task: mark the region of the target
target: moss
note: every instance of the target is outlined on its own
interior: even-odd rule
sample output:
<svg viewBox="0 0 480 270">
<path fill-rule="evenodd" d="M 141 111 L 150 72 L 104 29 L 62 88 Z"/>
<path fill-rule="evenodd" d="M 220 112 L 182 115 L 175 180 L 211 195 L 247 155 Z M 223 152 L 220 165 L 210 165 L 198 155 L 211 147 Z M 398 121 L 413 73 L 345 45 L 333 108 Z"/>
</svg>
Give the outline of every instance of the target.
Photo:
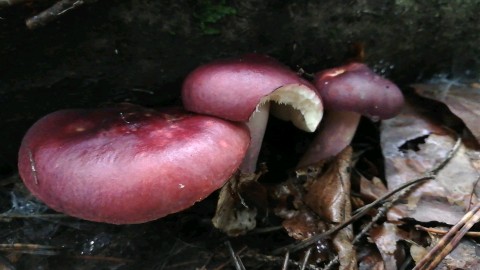
<svg viewBox="0 0 480 270">
<path fill-rule="evenodd" d="M 194 14 L 195 18 L 198 20 L 200 28 L 203 34 L 208 35 L 214 35 L 220 33 L 220 29 L 217 28 L 217 24 L 224 18 L 228 16 L 234 15 L 238 12 L 235 8 L 227 4 L 225 0 L 215 2 L 211 0 L 199 0 L 197 4 L 197 9 Z"/>
</svg>

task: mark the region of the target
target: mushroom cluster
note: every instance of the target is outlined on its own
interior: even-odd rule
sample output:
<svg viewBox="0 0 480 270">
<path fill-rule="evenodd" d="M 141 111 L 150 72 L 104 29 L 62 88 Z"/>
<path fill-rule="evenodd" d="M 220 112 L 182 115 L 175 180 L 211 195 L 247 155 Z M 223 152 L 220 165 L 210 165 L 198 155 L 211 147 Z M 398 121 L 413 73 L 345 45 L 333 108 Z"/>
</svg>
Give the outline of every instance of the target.
<svg viewBox="0 0 480 270">
<path fill-rule="evenodd" d="M 199 67 L 190 73 L 185 80 L 182 90 L 182 98 L 186 109 L 197 113 L 206 114 L 234 121 L 245 122 L 249 128 L 252 140 L 248 152 L 240 169 L 243 173 L 250 174 L 255 172 L 258 156 L 262 143 L 265 130 L 270 112 L 282 120 L 290 121 L 300 129 L 311 132 L 315 131 L 323 115 L 323 106 L 320 98 L 314 86 L 299 76 L 294 72 L 271 57 L 257 54 L 249 54 L 236 58 L 217 60 Z"/>
<path fill-rule="evenodd" d="M 187 76 L 182 87 L 182 99 L 186 110 L 178 108 L 151 109 L 129 104 L 124 104 L 111 108 L 61 110 L 41 118 L 27 132 L 20 147 L 18 166 L 20 175 L 29 190 L 54 210 L 87 220 L 117 224 L 123 224 L 147 222 L 186 209 L 221 187 L 239 170 L 242 174 L 254 174 L 269 114 L 291 122 L 300 129 L 310 132 L 316 131 L 323 116 L 323 105 L 328 111 L 326 120 L 317 131 L 318 135 L 298 166 L 303 167 L 335 155 L 350 143 L 361 114 L 374 118 L 392 117 L 401 109 L 403 102 L 402 94 L 394 84 L 379 76 L 362 64 L 354 64 L 317 73 L 313 84 L 273 58 L 257 54 L 249 54 L 239 57 L 214 61 L 198 67 Z"/>
</svg>

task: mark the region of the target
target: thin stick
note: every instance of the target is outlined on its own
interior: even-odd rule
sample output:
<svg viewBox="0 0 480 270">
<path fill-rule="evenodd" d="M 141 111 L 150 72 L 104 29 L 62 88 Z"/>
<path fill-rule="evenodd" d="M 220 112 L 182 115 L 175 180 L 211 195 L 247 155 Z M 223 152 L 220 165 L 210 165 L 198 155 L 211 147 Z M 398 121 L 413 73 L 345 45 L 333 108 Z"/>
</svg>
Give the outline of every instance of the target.
<svg viewBox="0 0 480 270">
<path fill-rule="evenodd" d="M 0 251 L 4 251 L 21 253 L 25 254 L 46 255 L 58 255 L 59 251 L 63 248 L 52 246 L 35 244 L 25 243 L 14 243 L 12 244 L 0 244 Z"/>
<path fill-rule="evenodd" d="M 361 240 L 363 236 L 365 236 L 376 223 L 376 222 L 386 214 L 388 210 L 398 199 L 404 192 L 403 192 L 401 193 L 400 193 L 391 200 L 385 203 L 382 207 L 378 209 L 377 213 L 372 219 L 355 237 L 352 242 L 353 245 L 355 245 Z M 332 267 L 338 263 L 339 263 L 339 257 L 337 254 L 323 269 L 323 270 L 327 270 L 332 269 Z"/>
<path fill-rule="evenodd" d="M 54 218 L 55 219 L 61 218 L 65 218 L 69 217 L 63 214 L 22 214 L 10 213 L 6 213 L 4 214 L 0 214 L 0 221 L 4 220 L 17 219 L 27 219 L 31 218 L 46 219 Z"/>
<path fill-rule="evenodd" d="M 243 254 L 242 253 L 242 257 L 252 258 L 259 261 L 264 262 L 271 264 L 273 263 L 281 265 L 284 265 L 285 260 L 285 256 L 280 257 L 261 254 L 257 252 L 251 251 L 249 251 Z M 288 258 L 288 265 L 296 267 L 296 269 L 300 269 L 302 266 L 301 262 L 298 262 Z M 307 264 L 305 267 L 306 270 L 320 270 L 320 268 L 312 264 Z"/>
<path fill-rule="evenodd" d="M 467 222 L 454 237 L 451 242 L 447 243 L 445 247 L 439 254 L 432 262 L 430 266 L 427 270 L 429 270 L 433 269 L 439 264 L 441 260 L 447 256 L 455 247 L 457 247 L 463 237 L 471 228 L 473 226 L 480 220 L 480 209 L 476 211 L 476 212 L 473 217 L 469 220 Z"/>
<path fill-rule="evenodd" d="M 434 178 L 434 176 L 424 176 L 426 177 L 419 178 L 412 181 L 404 184 L 396 189 L 379 198 L 373 202 L 365 206 L 358 212 L 353 216 L 341 224 L 323 233 L 314 236 L 301 242 L 292 244 L 275 250 L 271 253 L 275 254 L 279 254 L 286 251 L 294 252 L 302 249 L 330 235 L 335 233 L 348 226 L 355 221 L 362 217 L 369 212 L 369 210 L 383 203 L 387 199 L 393 195 L 397 192 L 405 188 L 423 181 L 430 180 Z"/>
<path fill-rule="evenodd" d="M 480 218 L 480 203 L 478 203 L 468 212 L 463 216 L 461 220 L 450 229 L 424 257 L 421 261 L 417 263 L 413 270 L 430 270 L 436 267 L 445 256 L 453 250 L 453 248 L 457 246 L 460 240 L 464 235 Z"/>
<path fill-rule="evenodd" d="M 305 270 L 308 263 L 308 261 L 311 255 L 312 248 L 309 248 L 305 253 L 303 260 L 302 259 L 300 270 Z"/>
<path fill-rule="evenodd" d="M 239 256 L 236 254 L 235 253 L 231 245 L 230 241 L 226 241 L 225 244 L 227 247 L 229 251 L 229 253 L 232 258 L 232 260 L 236 270 L 246 270 L 245 267 L 242 262 Z"/>
<path fill-rule="evenodd" d="M 285 258 L 282 266 L 282 270 L 286 270 L 288 269 L 289 261 L 289 257 L 290 253 L 288 251 L 285 253 L 285 257 L 283 258 Z"/>
<path fill-rule="evenodd" d="M 390 192 L 379 198 L 373 202 L 361 208 L 357 213 L 347 220 L 341 224 L 325 232 L 311 237 L 298 243 L 294 243 L 281 248 L 277 249 L 272 252 L 274 254 L 278 254 L 282 253 L 286 251 L 294 252 L 302 249 L 309 246 L 326 237 L 337 232 L 346 227 L 355 221 L 367 214 L 369 210 L 377 206 L 382 204 L 389 198 L 400 191 L 408 187 L 422 182 L 428 180 L 434 179 L 440 170 L 445 167 L 455 154 L 461 146 L 461 139 L 458 135 L 456 142 L 443 161 L 434 167 L 433 169 L 426 173 L 421 177 L 410 181 L 402 185 Z"/>
<path fill-rule="evenodd" d="M 415 228 L 426 232 L 435 234 L 444 235 L 449 232 L 447 231 L 449 230 L 445 230 L 439 229 L 426 227 L 419 225 L 415 225 Z M 464 235 L 471 237 L 480 237 L 480 232 L 476 231 L 472 231 L 474 232 L 468 232 Z"/>
<path fill-rule="evenodd" d="M 10 6 L 18 4 L 29 1 L 30 0 L 0 0 L 0 8 L 8 6 Z"/>
<path fill-rule="evenodd" d="M 92 3 L 98 0 L 60 0 L 53 5 L 47 9 L 36 15 L 26 20 L 26 24 L 29 29 L 34 29 L 43 26 L 52 21 L 56 19 L 67 12 L 77 8 L 88 2 Z"/>
</svg>

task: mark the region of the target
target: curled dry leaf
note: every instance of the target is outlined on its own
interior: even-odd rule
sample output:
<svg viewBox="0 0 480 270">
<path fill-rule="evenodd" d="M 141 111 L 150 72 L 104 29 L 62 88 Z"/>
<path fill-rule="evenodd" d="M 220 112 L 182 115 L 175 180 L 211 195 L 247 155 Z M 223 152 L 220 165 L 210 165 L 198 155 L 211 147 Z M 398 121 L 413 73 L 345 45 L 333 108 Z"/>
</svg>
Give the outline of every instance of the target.
<svg viewBox="0 0 480 270">
<path fill-rule="evenodd" d="M 305 202 L 313 211 L 326 220 L 335 223 L 343 222 L 346 218 L 350 217 L 351 208 L 347 206 L 350 202 L 350 173 L 351 157 L 352 151 L 350 147 L 348 147 L 340 153 L 332 164 L 328 168 L 325 173 L 319 176 L 310 183 L 306 188 L 307 192 L 305 198 Z"/>
<path fill-rule="evenodd" d="M 422 96 L 441 102 L 448 106 L 452 113 L 459 117 L 465 124 L 473 134 L 478 142 L 480 142 L 480 125 L 477 123 L 480 116 L 480 85 L 477 83 L 463 83 L 455 81 L 441 81 L 427 84 L 417 84 L 413 85 L 417 93 Z"/>
<path fill-rule="evenodd" d="M 284 219 L 282 225 L 287 232 L 289 236 L 297 240 L 304 240 L 309 238 L 314 235 L 319 234 L 327 230 L 327 225 L 319 220 L 318 216 L 304 204 L 304 191 L 296 179 L 290 179 L 278 185 L 273 189 L 272 198 L 277 204 L 273 212 L 278 216 Z M 310 256 L 310 261 L 323 262 L 328 261 L 334 254 L 329 239 L 323 239 L 315 243 L 315 248 Z"/>
<path fill-rule="evenodd" d="M 322 172 L 319 168 L 314 168 L 307 174 L 295 179 L 290 179 L 276 187 L 273 193 L 273 198 L 276 202 L 275 215 L 285 219 L 282 224 L 292 238 L 299 240 L 304 240 L 328 230 L 351 217 L 350 188 L 350 172 L 352 149 L 348 147 L 330 163 L 325 165 L 326 169 Z M 331 259 L 334 255 L 338 255 L 340 263 L 340 269 L 357 269 L 356 254 L 352 244 L 353 234 L 351 225 L 339 232 L 331 239 L 323 239 L 315 243 L 315 248 L 312 257 L 318 262 L 324 262 Z M 303 176 L 307 179 L 305 185 L 303 180 Z M 334 248 L 331 248 L 332 243 Z"/>
<path fill-rule="evenodd" d="M 236 236 L 244 234 L 256 227 L 257 208 L 252 205 L 247 204 L 242 196 L 243 191 L 251 184 L 256 183 L 255 175 L 249 174 L 240 174 L 239 176 L 235 175 L 221 188 L 217 205 L 215 216 L 212 218 L 212 222 L 215 227 L 221 230 L 230 236 Z"/>
<path fill-rule="evenodd" d="M 350 192 L 351 186 L 350 181 L 351 161 L 352 151 L 351 147 L 348 147 L 340 153 L 324 173 L 312 181 L 310 185 L 306 187 L 307 191 L 305 198 L 306 204 L 317 214 L 324 219 L 335 225 L 344 221 L 351 217 L 351 209 Z M 340 264 L 340 269 L 352 269 L 356 268 L 356 254 L 352 244 L 353 236 L 352 227 L 349 226 L 338 232 L 333 239 L 333 243 L 338 253 Z"/>
<path fill-rule="evenodd" d="M 405 183 L 421 176 L 445 159 L 456 141 L 450 130 L 438 124 L 424 112 L 419 109 L 408 106 L 402 114 L 392 119 L 383 121 L 381 127 L 381 143 L 383 154 L 385 158 L 385 169 L 388 188 L 392 190 Z M 392 221 L 398 221 L 405 218 L 412 218 L 422 222 L 429 222 L 434 221 L 453 224 L 460 220 L 471 204 L 476 202 L 480 191 L 480 187 L 476 184 L 479 178 L 478 165 L 479 150 L 463 143 L 457 153 L 439 173 L 435 180 L 431 180 L 414 189 L 406 196 L 404 201 L 398 202 L 388 213 L 388 219 Z"/>
</svg>

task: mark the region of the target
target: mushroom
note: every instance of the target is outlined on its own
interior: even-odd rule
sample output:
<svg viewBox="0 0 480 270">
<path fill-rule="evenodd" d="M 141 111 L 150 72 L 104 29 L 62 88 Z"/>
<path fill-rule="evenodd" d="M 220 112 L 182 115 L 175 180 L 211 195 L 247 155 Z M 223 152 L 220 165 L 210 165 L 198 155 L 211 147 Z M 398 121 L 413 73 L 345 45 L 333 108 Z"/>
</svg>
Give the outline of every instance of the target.
<svg viewBox="0 0 480 270">
<path fill-rule="evenodd" d="M 297 168 L 304 168 L 334 156 L 341 152 L 345 147 L 349 145 L 356 131 L 361 115 L 368 117 L 374 121 L 391 118 L 398 114 L 401 110 L 404 103 L 404 99 L 401 91 L 395 84 L 388 80 L 383 78 L 376 74 L 364 64 L 358 63 L 352 63 L 343 66 L 326 70 L 315 74 L 314 83 L 320 94 L 326 110 L 325 118 L 316 135 L 311 145 L 301 159 Z"/>
<path fill-rule="evenodd" d="M 251 144 L 236 176 L 231 179 L 220 191 L 216 214 L 212 220 L 215 227 L 232 236 L 242 234 L 256 226 L 255 218 L 256 214 L 256 208 L 246 205 L 241 195 L 242 187 L 250 185 L 258 177 L 255 173 L 257 162 L 270 112 L 283 120 L 292 121 L 294 125 L 306 131 L 313 132 L 319 124 L 323 114 L 323 108 L 321 100 L 314 86 L 300 77 L 287 67 L 270 57 L 258 54 L 248 54 L 237 58 L 223 59 L 214 61 L 199 67 L 190 73 L 184 81 L 182 92 L 183 103 L 186 109 L 198 113 L 211 115 L 234 121 L 246 122 L 251 136 Z"/>
<path fill-rule="evenodd" d="M 37 197 L 55 210 L 80 218 L 93 221 L 120 224 L 140 223 L 150 221 L 187 208 L 206 197 L 215 190 L 221 187 L 238 168 L 249 145 L 249 130 L 243 125 L 212 117 L 192 114 L 179 109 L 165 109 L 158 111 L 133 105 L 123 105 L 118 107 L 97 109 L 73 109 L 57 111 L 38 120 L 28 131 L 23 139 L 20 149 L 18 166 L 20 175 L 28 189 Z"/>
<path fill-rule="evenodd" d="M 315 131 L 323 115 L 323 108 L 321 100 L 316 91 L 315 87 L 287 67 L 270 57 L 258 54 L 248 54 L 237 58 L 224 59 L 211 62 L 197 68 L 188 75 L 183 84 L 182 93 L 183 102 L 186 109 L 198 113 L 211 115 L 234 121 L 246 122 L 249 128 L 251 136 L 251 144 L 246 156 L 240 168 L 241 173 L 252 174 L 256 171 L 256 165 L 268 119 L 269 112 L 286 121 L 291 120 L 294 125 L 303 130 L 310 132 Z"/>
</svg>

